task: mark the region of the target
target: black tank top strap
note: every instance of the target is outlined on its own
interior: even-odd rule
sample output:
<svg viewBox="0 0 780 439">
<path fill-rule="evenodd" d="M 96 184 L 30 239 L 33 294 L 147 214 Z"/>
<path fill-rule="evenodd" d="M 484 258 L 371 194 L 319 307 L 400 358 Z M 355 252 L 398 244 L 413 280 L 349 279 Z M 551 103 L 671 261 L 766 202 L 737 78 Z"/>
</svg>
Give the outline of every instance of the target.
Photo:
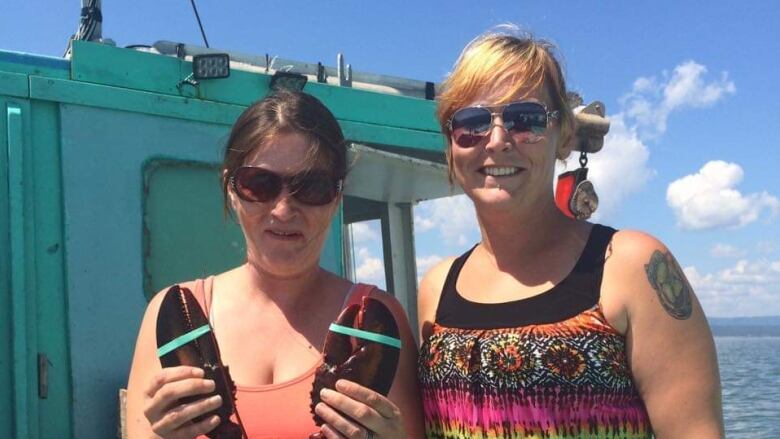
<svg viewBox="0 0 780 439">
<path fill-rule="evenodd" d="M 616 230 L 610 227 L 598 224 L 594 224 L 589 237 L 588 243 L 584 249 L 575 269 L 587 272 L 592 272 L 603 266 L 605 259 L 605 254 L 608 246 Z"/>
<path fill-rule="evenodd" d="M 600 302 L 600 294 L 606 250 L 616 230 L 612 228 L 598 224 L 594 224 L 586 245 L 577 263 L 571 273 L 554 288 L 567 291 L 570 296 L 576 296 L 579 300 L 571 303 L 581 303 L 577 308 L 582 308 L 588 305 L 584 310 Z"/>
<path fill-rule="evenodd" d="M 597 298 L 600 296 L 600 292 L 607 249 L 611 242 L 613 235 L 618 231 L 611 227 L 598 224 L 594 224 L 588 244 L 578 262 L 578 265 L 582 265 L 581 270 L 591 274 L 593 283 L 592 287 L 598 295 Z"/>
<path fill-rule="evenodd" d="M 437 321 L 441 320 L 440 312 L 452 309 L 457 306 L 458 299 L 460 298 L 456 291 L 456 284 L 460 273 L 466 261 L 478 244 L 475 244 L 473 247 L 454 260 L 447 274 L 440 296 L 435 319 Z"/>
</svg>

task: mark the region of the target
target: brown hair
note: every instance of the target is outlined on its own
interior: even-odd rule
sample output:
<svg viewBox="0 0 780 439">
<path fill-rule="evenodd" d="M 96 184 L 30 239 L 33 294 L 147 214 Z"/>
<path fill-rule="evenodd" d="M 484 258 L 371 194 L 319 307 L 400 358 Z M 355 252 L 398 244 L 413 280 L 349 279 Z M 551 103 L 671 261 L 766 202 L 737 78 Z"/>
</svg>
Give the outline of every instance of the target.
<svg viewBox="0 0 780 439">
<path fill-rule="evenodd" d="M 226 144 L 223 162 L 222 187 L 226 212 L 228 208 L 228 189 L 229 179 L 235 170 L 244 165 L 247 158 L 277 135 L 285 133 L 299 133 L 309 140 L 310 147 L 303 169 L 310 170 L 324 163 L 335 180 L 344 178 L 347 173 L 346 147 L 342 131 L 335 117 L 317 98 L 302 92 L 284 89 L 280 89 L 248 107 L 239 117 L 234 124 Z"/>
<path fill-rule="evenodd" d="M 485 33 L 472 40 L 463 50 L 455 64 L 454 69 L 442 85 L 436 114 L 448 144 L 446 152 L 449 168 L 449 177 L 452 184 L 454 174 L 451 156 L 451 144 L 449 120 L 457 110 L 467 105 L 482 92 L 503 83 L 508 82 L 512 84 L 505 95 L 492 105 L 506 103 L 523 91 L 530 91 L 546 85 L 551 101 L 549 111 L 560 111 L 559 121 L 562 138 L 562 145 L 566 145 L 573 140 L 574 126 L 574 116 L 567 103 L 567 93 L 564 76 L 560 63 L 554 54 L 555 46 L 546 40 L 536 39 L 530 34 L 520 32 L 516 26 L 506 25 L 495 31 Z"/>
</svg>

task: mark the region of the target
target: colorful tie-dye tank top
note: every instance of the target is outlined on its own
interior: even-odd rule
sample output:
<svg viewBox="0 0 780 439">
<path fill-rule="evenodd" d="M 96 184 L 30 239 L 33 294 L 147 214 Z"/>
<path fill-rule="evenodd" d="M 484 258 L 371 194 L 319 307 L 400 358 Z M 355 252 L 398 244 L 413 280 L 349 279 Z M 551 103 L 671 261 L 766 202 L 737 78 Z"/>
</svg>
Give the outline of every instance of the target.
<svg viewBox="0 0 780 439">
<path fill-rule="evenodd" d="M 473 249 L 460 257 L 453 263 L 444 285 L 431 335 L 422 343 L 418 369 L 425 413 L 426 432 L 429 438 L 651 438 L 652 434 L 646 409 L 633 383 L 627 359 L 625 339 L 606 320 L 598 304 L 606 248 L 615 230 L 596 224 L 574 269 L 564 280 L 548 291 L 530 298 L 501 304 L 474 303 L 460 296 L 455 287 L 459 273 Z"/>
</svg>

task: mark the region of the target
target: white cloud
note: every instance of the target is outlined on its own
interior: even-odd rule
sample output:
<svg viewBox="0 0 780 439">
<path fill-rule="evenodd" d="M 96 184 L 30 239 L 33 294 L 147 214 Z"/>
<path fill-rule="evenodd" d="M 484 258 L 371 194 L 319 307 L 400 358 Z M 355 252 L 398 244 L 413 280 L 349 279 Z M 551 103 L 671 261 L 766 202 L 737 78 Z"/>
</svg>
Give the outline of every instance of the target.
<svg viewBox="0 0 780 439">
<path fill-rule="evenodd" d="M 701 108 L 711 106 L 725 96 L 736 93 L 736 85 L 728 79 L 728 72 L 722 72 L 719 79 L 705 81 L 704 77 L 708 70 L 705 66 L 689 60 L 675 67 L 671 75 L 664 70 L 661 81 L 655 77 L 640 77 L 634 82 L 632 90 L 621 98 L 624 113 L 626 118 L 631 120 L 643 139 L 648 139 L 658 137 L 666 131 L 668 117 L 674 111 L 686 108 Z"/>
<path fill-rule="evenodd" d="M 729 80 L 727 72 L 721 72 L 721 79 L 705 84 L 701 77 L 708 71 L 706 67 L 690 60 L 675 68 L 671 79 L 663 90 L 665 108 L 671 109 L 688 106 L 695 107 L 705 107 L 711 105 L 727 94 L 734 94 L 736 90 L 735 84 Z"/>
<path fill-rule="evenodd" d="M 721 243 L 717 243 L 710 249 L 710 256 L 717 258 L 731 258 L 742 257 L 747 253 L 745 251 L 730 245 Z"/>
<path fill-rule="evenodd" d="M 610 118 L 611 128 L 605 139 L 604 148 L 598 153 L 589 155 L 589 177 L 593 182 L 599 197 L 599 207 L 593 219 L 597 221 L 610 212 L 622 201 L 631 194 L 639 190 L 655 175 L 655 171 L 649 168 L 647 164 L 649 153 L 647 146 L 639 139 L 635 129 L 627 127 L 621 114 Z M 577 162 L 578 156 L 573 153 L 569 160 L 568 169 L 579 166 Z"/>
<path fill-rule="evenodd" d="M 370 283 L 380 285 L 384 285 L 384 280 L 385 276 L 384 269 L 384 264 L 382 259 L 375 257 L 366 247 L 357 248 L 355 259 L 356 271 L 355 269 L 356 280 L 360 282 Z"/>
<path fill-rule="evenodd" d="M 479 235 L 479 230 L 474 207 L 466 195 L 458 195 L 422 202 L 414 207 L 414 226 L 417 233 L 437 229 L 446 243 L 459 245 L 461 246 L 477 239 Z"/>
<path fill-rule="evenodd" d="M 350 224 L 352 235 L 353 242 L 356 244 L 359 244 L 371 242 L 376 242 L 380 241 L 380 234 L 375 229 L 370 222 L 359 222 Z"/>
<path fill-rule="evenodd" d="M 702 167 L 698 173 L 686 176 L 671 183 L 667 190 L 667 203 L 674 210 L 678 224 L 681 228 L 694 230 L 721 227 L 740 227 L 757 220 L 764 211 L 768 211 L 774 217 L 780 210 L 780 200 L 766 192 L 744 195 L 734 188 L 743 178 L 743 170 L 739 165 L 722 161 L 710 161 Z"/>
<path fill-rule="evenodd" d="M 760 260 L 754 261 L 740 260 L 732 267 L 712 273 L 701 274 L 695 267 L 686 267 L 684 270 L 707 315 L 728 317 L 741 316 L 774 315 L 780 314 L 780 260 L 776 261 Z"/>
<path fill-rule="evenodd" d="M 660 137 L 666 130 L 667 121 L 671 113 L 686 108 L 697 108 L 711 106 L 725 96 L 736 92 L 735 84 L 728 80 L 728 74 L 724 71 L 718 80 L 705 81 L 706 67 L 693 61 L 687 61 L 676 66 L 671 74 L 663 72 L 660 79 L 653 77 L 640 77 L 634 81 L 631 91 L 621 98 L 619 111 L 609 117 L 611 125 L 602 150 L 589 157 L 589 177 L 593 182 L 599 197 L 599 208 L 593 219 L 598 221 L 615 209 L 626 198 L 642 189 L 657 173 L 648 164 L 650 153 L 646 141 Z M 578 165 L 576 153 L 571 156 L 569 170 Z M 563 172 L 563 167 L 559 166 L 557 172 Z"/>
</svg>

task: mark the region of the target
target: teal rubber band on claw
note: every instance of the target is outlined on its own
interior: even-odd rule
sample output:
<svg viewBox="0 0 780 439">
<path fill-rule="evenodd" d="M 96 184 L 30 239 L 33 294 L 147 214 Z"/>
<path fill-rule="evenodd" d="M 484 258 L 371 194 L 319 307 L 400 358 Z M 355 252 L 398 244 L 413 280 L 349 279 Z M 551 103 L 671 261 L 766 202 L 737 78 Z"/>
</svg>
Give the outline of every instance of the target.
<svg viewBox="0 0 780 439">
<path fill-rule="evenodd" d="M 174 339 L 162 346 L 158 348 L 157 352 L 158 358 L 163 356 L 180 347 L 192 341 L 205 334 L 211 330 L 210 326 L 206 324 Z"/>
<path fill-rule="evenodd" d="M 390 346 L 400 349 L 402 345 L 401 340 L 399 339 L 381 334 L 361 330 L 332 323 L 328 329 L 332 332 L 339 333 L 345 335 L 356 337 Z"/>
</svg>

